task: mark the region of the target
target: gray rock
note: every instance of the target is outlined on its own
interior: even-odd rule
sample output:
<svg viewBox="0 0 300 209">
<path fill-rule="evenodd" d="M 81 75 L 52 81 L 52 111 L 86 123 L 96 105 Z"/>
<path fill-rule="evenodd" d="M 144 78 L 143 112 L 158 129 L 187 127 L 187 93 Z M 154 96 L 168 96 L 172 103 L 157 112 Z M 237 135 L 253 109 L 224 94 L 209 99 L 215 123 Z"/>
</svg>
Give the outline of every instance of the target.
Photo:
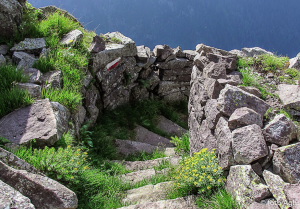
<svg viewBox="0 0 300 209">
<path fill-rule="evenodd" d="M 148 89 L 137 85 L 138 86 L 136 86 L 132 88 L 130 93 L 131 95 L 131 99 L 134 101 L 138 101 L 143 100 L 149 98 L 149 93 Z"/>
<path fill-rule="evenodd" d="M 294 123 L 283 114 L 279 114 L 281 115 L 276 115 L 274 119 L 263 129 L 263 133 L 266 141 L 272 143 L 282 146 L 288 145 L 290 141 L 291 141 L 296 138 L 298 133 L 298 129 Z"/>
<path fill-rule="evenodd" d="M 144 143 L 136 141 L 124 140 L 115 139 L 116 149 L 119 154 L 123 156 L 126 156 L 132 154 L 136 154 L 142 152 L 151 153 L 156 151 L 158 147 L 153 145 L 147 144 L 149 143 Z"/>
<path fill-rule="evenodd" d="M 255 47 L 251 48 L 242 48 L 241 51 L 248 57 L 253 57 L 259 55 L 266 54 L 270 55 L 274 55 L 273 53 L 265 50 L 259 47 Z"/>
<path fill-rule="evenodd" d="M 153 69 L 149 67 L 147 68 L 145 68 L 141 70 L 139 74 L 139 78 L 144 79 L 144 80 L 152 73 Z"/>
<path fill-rule="evenodd" d="M 282 102 L 284 106 L 284 108 L 289 108 L 294 109 L 298 111 L 300 110 L 300 86 L 298 85 L 281 84 L 279 85 L 278 86 L 278 93 L 279 97 Z"/>
<path fill-rule="evenodd" d="M 157 62 L 156 65 L 159 69 L 181 69 L 187 67 L 192 67 L 192 61 L 190 61 L 184 58 L 176 58 L 172 60 L 167 62 Z"/>
<path fill-rule="evenodd" d="M 56 126 L 58 134 L 58 138 L 60 139 L 63 135 L 62 134 L 67 132 L 68 131 L 68 127 L 69 121 L 71 115 L 68 109 L 59 103 L 57 102 L 49 102 L 51 103 L 51 107 L 56 120 Z"/>
<path fill-rule="evenodd" d="M 220 94 L 218 100 L 219 107 L 221 112 L 222 112 L 227 116 L 231 116 L 232 113 L 237 109 L 243 107 L 247 107 L 254 110 L 254 111 L 258 113 L 263 117 L 265 113 L 270 107 L 266 102 L 251 94 L 242 90 L 237 87 L 233 86 L 227 84 Z"/>
<path fill-rule="evenodd" d="M 287 199 L 285 193 L 284 194 L 284 189 L 285 185 L 289 185 L 283 181 L 280 176 L 274 174 L 269 171 L 265 170 L 264 169 L 263 175 L 264 179 L 269 187 L 269 189 L 275 199 L 276 199 L 277 203 L 280 207 L 281 208 L 290 208 L 284 203 L 287 203 Z"/>
<path fill-rule="evenodd" d="M 6 38 L 10 38 L 14 36 L 14 32 L 16 31 L 18 26 L 21 24 L 22 20 L 23 9 L 23 5 L 21 4 L 16 0 L 4 0 L 0 2 L 0 12 L 1 10 L 0 17 L 0 23 L 1 21 L 0 28 L 0 36 Z"/>
<path fill-rule="evenodd" d="M 143 180 L 148 180 L 152 178 L 152 177 L 156 175 L 156 173 L 155 169 L 151 168 L 153 169 L 140 170 L 135 172 L 133 172 L 126 174 L 121 175 L 120 178 L 123 182 L 128 183 L 132 183 L 134 184 Z"/>
<path fill-rule="evenodd" d="M 83 83 L 86 89 L 87 87 L 88 89 L 88 87 L 93 79 L 94 79 L 93 75 L 91 74 L 89 70 L 88 69 L 85 73 L 85 74 L 84 78 Z"/>
<path fill-rule="evenodd" d="M 12 58 L 13 62 L 18 65 L 18 69 L 23 69 L 32 68 L 33 64 L 38 60 L 32 55 L 28 54 L 24 52 L 14 52 Z"/>
<path fill-rule="evenodd" d="M 146 47 L 143 45 L 139 46 L 137 46 L 137 57 L 138 61 L 144 63 L 148 63 L 150 60 L 151 53 L 150 52 L 150 48 Z"/>
<path fill-rule="evenodd" d="M 24 196 L 19 192 L 10 186 L 6 184 L 2 181 L 0 179 L 0 208 L 7 209 L 13 208 L 18 209 L 35 209 L 34 205 L 32 204 L 29 198 Z"/>
<path fill-rule="evenodd" d="M 242 77 L 241 73 L 237 71 L 234 71 L 230 72 L 230 73 L 226 75 L 226 79 L 218 79 L 218 81 L 223 87 L 223 88 L 227 85 L 225 84 L 229 84 L 233 86 L 237 86 L 241 84 L 243 84 Z"/>
<path fill-rule="evenodd" d="M 74 129 L 76 135 L 79 140 L 80 138 L 80 129 L 82 126 L 86 117 L 86 110 L 82 105 L 78 105 L 77 109 L 72 111 L 72 116 L 71 114 L 72 122 L 73 120 L 75 126 Z"/>
<path fill-rule="evenodd" d="M 173 49 L 167 45 L 156 45 L 153 51 L 154 55 L 155 56 L 157 57 L 157 61 L 163 61 L 167 59 L 167 58 L 173 54 Z"/>
<path fill-rule="evenodd" d="M 261 98 L 262 94 L 259 89 L 258 89 L 254 87 L 246 86 L 248 87 L 244 86 L 239 86 L 238 88 L 242 89 L 242 90 L 254 95 L 257 97 Z"/>
<path fill-rule="evenodd" d="M 184 197 L 168 200 L 162 200 L 155 202 L 147 202 L 142 204 L 132 205 L 119 208 L 121 209 L 196 209 L 198 208 L 195 204 L 196 197 L 194 196 L 187 196 L 189 197 Z"/>
<path fill-rule="evenodd" d="M 259 162 L 255 162 L 257 163 L 251 164 L 251 166 L 252 168 L 257 175 L 262 176 L 263 172 L 262 167 Z"/>
<path fill-rule="evenodd" d="M 294 144 L 278 148 L 275 152 L 273 158 L 273 171 L 274 173 L 279 175 L 285 182 L 288 182 L 294 184 L 299 182 L 300 180 L 300 143 L 295 143 L 297 144 Z"/>
<path fill-rule="evenodd" d="M 194 64 L 202 71 L 210 62 L 207 57 L 206 57 L 201 54 L 199 54 L 195 56 L 193 62 L 194 60 Z"/>
<path fill-rule="evenodd" d="M 268 201 L 262 200 L 259 204 L 258 202 L 254 202 L 250 205 L 248 209 L 280 209 L 275 200 L 276 199 L 268 199 Z"/>
<path fill-rule="evenodd" d="M 160 69 L 159 71 L 159 75 L 161 79 L 161 80 L 165 81 L 169 81 L 186 82 L 190 82 L 191 78 L 192 68 L 188 67 L 184 67 L 186 68 L 180 68 L 176 69 L 170 68 L 172 69 L 164 69 L 166 70 Z"/>
<path fill-rule="evenodd" d="M 16 170 L 6 165 L 0 160 L 0 178 L 1 180 L 15 189 L 19 190 L 22 194 L 30 199 L 33 205 L 37 208 L 43 208 L 47 205 L 47 208 L 64 208 L 73 209 L 77 208 L 78 201 L 75 193 L 70 190 L 66 187 L 51 179 L 47 177 L 35 174 L 29 173 L 26 171 L 20 170 Z"/>
<path fill-rule="evenodd" d="M 24 70 L 23 73 L 25 75 L 29 77 L 29 78 L 28 82 L 30 83 L 41 84 L 41 80 L 40 80 L 42 75 L 43 75 L 38 69 L 32 68 L 28 68 Z"/>
<path fill-rule="evenodd" d="M 263 124 L 261 115 L 256 112 L 253 110 L 246 107 L 244 107 L 236 109 L 230 117 L 228 123 L 228 125 L 230 129 L 234 129 L 249 125 L 255 124 L 262 128 Z"/>
<path fill-rule="evenodd" d="M 101 103 L 101 97 L 99 92 L 97 88 L 93 85 L 91 85 L 91 87 L 86 91 L 85 95 L 84 104 L 85 104 L 84 106 L 87 111 L 86 117 L 85 120 L 86 121 L 92 126 L 95 124 L 99 114 L 103 107 Z"/>
<path fill-rule="evenodd" d="M 239 164 L 248 164 L 265 156 L 268 155 L 268 148 L 264 139 L 261 128 L 258 125 L 255 124 L 251 125 L 236 129 L 232 132 L 233 140 L 232 145 L 234 157 L 234 160 Z"/>
<path fill-rule="evenodd" d="M 181 58 L 185 58 L 185 54 L 182 50 L 180 46 L 177 47 L 173 49 L 173 54 L 177 55 L 176 56 L 176 57 Z"/>
<path fill-rule="evenodd" d="M 237 165 L 235 166 L 231 166 L 230 169 L 229 176 L 227 177 L 226 190 L 230 192 L 235 199 L 236 197 L 236 201 L 240 204 L 241 208 L 247 208 L 254 202 L 259 202 L 264 199 L 271 196 L 271 194 L 268 188 L 268 186 L 264 185 L 261 179 L 253 170 L 250 165 Z"/>
<path fill-rule="evenodd" d="M 197 56 L 199 53 L 193 50 L 183 50 L 184 55 L 185 53 L 185 58 L 186 58 L 192 61 L 194 60 L 195 56 Z"/>
<path fill-rule="evenodd" d="M 68 46 L 71 46 L 77 43 L 79 43 L 83 36 L 83 34 L 80 30 L 76 29 L 77 30 L 73 30 L 68 33 L 60 40 L 60 44 Z"/>
<path fill-rule="evenodd" d="M 46 47 L 46 43 L 44 38 L 25 38 L 25 40 L 20 42 L 10 49 L 10 51 L 22 51 L 30 54 L 34 54 L 37 56 L 39 56 L 42 50 Z"/>
<path fill-rule="evenodd" d="M 118 86 L 117 88 L 113 90 L 110 94 L 106 95 L 103 96 L 103 107 L 106 109 L 110 108 L 113 109 L 120 105 L 126 104 L 129 103 L 130 99 L 130 88 L 127 88 L 123 86 Z"/>
<path fill-rule="evenodd" d="M 41 86 L 39 85 L 34 84 L 30 83 L 18 83 L 17 82 L 16 87 L 20 89 L 25 90 L 29 93 L 28 94 L 34 98 L 41 99 L 42 95 L 42 93 Z"/>
<path fill-rule="evenodd" d="M 132 203 L 138 204 L 145 203 L 150 201 L 155 202 L 159 200 L 165 199 L 167 192 L 167 191 L 171 189 L 173 182 L 169 181 L 171 182 L 164 182 L 154 185 L 150 184 L 136 189 L 129 190 L 126 192 L 126 196 L 123 200 L 124 203 L 129 204 L 134 204 Z"/>
<path fill-rule="evenodd" d="M 185 95 L 184 92 L 176 92 L 174 93 L 173 93 L 163 96 L 163 100 L 170 102 L 181 101 L 187 101 L 188 99 L 188 91 Z"/>
<path fill-rule="evenodd" d="M 247 55 L 243 52 L 240 50 L 235 49 L 230 51 L 229 52 L 229 53 L 234 54 L 241 57 L 246 57 Z"/>
<path fill-rule="evenodd" d="M 61 88 L 63 83 L 62 74 L 62 72 L 57 70 L 53 70 L 55 71 L 50 71 L 43 74 L 40 78 L 40 80 L 43 86 L 44 86 L 48 89 L 49 88 Z"/>
<path fill-rule="evenodd" d="M 97 35 L 93 37 L 93 40 L 88 50 L 92 53 L 97 53 L 101 51 L 105 50 L 105 41 L 99 36 Z"/>
<path fill-rule="evenodd" d="M 224 66 L 227 72 L 228 73 L 233 71 L 237 69 L 236 63 L 237 59 L 237 55 L 223 56 L 220 55 L 209 53 L 206 55 L 210 62 L 218 63 L 220 66 Z"/>
<path fill-rule="evenodd" d="M 262 167 L 265 167 L 265 169 L 269 166 L 271 166 L 273 156 L 275 151 L 278 147 L 278 146 L 274 144 L 270 144 L 272 145 L 268 146 L 268 154 L 267 156 L 260 159 L 258 161 Z"/>
<path fill-rule="evenodd" d="M 222 116 L 222 114 L 217 108 L 217 100 L 215 99 L 212 99 L 208 100 L 205 107 L 204 108 L 207 124 L 209 129 L 215 129 L 216 126 L 220 117 Z"/>
<path fill-rule="evenodd" d="M 173 144 L 167 139 L 152 132 L 140 126 L 137 126 L 134 130 L 136 135 L 135 136 L 135 141 L 144 143 L 148 143 L 148 144 L 156 146 L 169 147 L 174 147 L 174 144 Z"/>
<path fill-rule="evenodd" d="M 299 70 L 300 70 L 300 58 L 299 57 L 295 57 L 289 60 L 289 68 L 293 68 Z"/>
<path fill-rule="evenodd" d="M 218 158 L 219 166 L 224 170 L 229 170 L 230 166 L 234 165 L 235 164 L 234 159 L 232 148 L 232 135 L 230 129 L 229 129 L 227 120 L 223 117 L 221 117 L 218 122 L 216 126 L 215 132 L 215 136 L 217 141 L 218 149 Z"/>
<path fill-rule="evenodd" d="M 7 54 L 9 47 L 8 45 L 0 45 L 0 54 L 5 55 Z"/>
<path fill-rule="evenodd" d="M 291 207 L 294 209 L 300 209 L 300 195 L 299 197 L 300 191 L 300 184 L 298 183 L 299 184 L 294 184 L 286 185 L 284 188 L 284 192 L 286 195 L 288 201 L 286 202 L 290 203 L 287 205 Z"/>
<path fill-rule="evenodd" d="M 196 116 L 195 112 L 191 111 L 189 113 L 188 126 L 189 124 L 189 144 L 190 142 L 189 149 L 191 154 L 197 152 L 201 147 L 199 143 L 198 142 L 200 138 L 200 133 L 199 131 L 201 122 L 199 123 Z M 202 113 L 203 115 L 203 112 Z"/>
<path fill-rule="evenodd" d="M 220 79 L 217 80 L 212 78 L 206 78 L 203 85 L 204 85 L 205 88 L 208 96 L 211 99 L 217 99 L 219 96 L 222 89 L 224 88 L 219 82 Z"/>
<path fill-rule="evenodd" d="M 160 95 L 165 96 L 174 93 L 182 91 L 186 90 L 185 89 L 185 87 L 189 86 L 189 82 L 181 82 L 165 81 L 161 81 L 159 85 L 157 93 Z"/>
<path fill-rule="evenodd" d="M 226 70 L 225 66 L 218 63 L 210 62 L 203 70 L 203 77 L 205 78 L 222 79 L 222 78 L 224 79 L 228 78 L 226 76 Z"/>
<path fill-rule="evenodd" d="M 6 60 L 4 56 L 1 54 L 0 55 L 0 66 L 3 65 L 7 64 L 6 63 Z"/>
<path fill-rule="evenodd" d="M 163 116 L 159 116 L 158 120 L 157 127 L 158 128 L 162 130 L 170 135 L 175 135 L 179 137 L 187 132 L 187 130 L 181 127 L 175 123 L 168 119 Z"/>
<path fill-rule="evenodd" d="M 226 56 L 231 55 L 230 53 L 224 50 L 220 49 L 219 49 L 212 47 L 202 44 L 198 44 L 196 47 L 196 52 L 200 53 L 201 55 L 201 52 L 203 56 L 205 56 L 210 53 L 220 55 Z"/>
<path fill-rule="evenodd" d="M 4 117 L 0 120 L 0 135 L 14 143 L 19 144 L 26 143 L 33 139 L 36 139 L 38 146 L 50 146 L 60 139 L 63 134 L 62 130 L 67 130 L 67 127 L 58 127 L 62 124 L 60 121 L 69 120 L 65 118 L 65 115 L 60 115 L 60 113 L 55 113 L 49 100 L 50 99 L 45 99 L 41 100 L 36 100 L 32 105 L 16 110 L 8 115 Z M 59 120 L 56 118 L 59 117 Z"/>
</svg>

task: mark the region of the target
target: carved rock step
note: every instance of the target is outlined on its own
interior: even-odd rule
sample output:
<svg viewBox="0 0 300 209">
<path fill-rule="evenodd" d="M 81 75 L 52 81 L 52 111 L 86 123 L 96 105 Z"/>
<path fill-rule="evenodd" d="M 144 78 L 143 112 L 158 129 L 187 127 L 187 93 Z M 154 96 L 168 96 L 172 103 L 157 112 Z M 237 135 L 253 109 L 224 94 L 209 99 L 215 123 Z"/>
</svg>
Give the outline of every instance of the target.
<svg viewBox="0 0 300 209">
<path fill-rule="evenodd" d="M 143 170 L 155 167 L 156 166 L 157 166 L 164 161 L 166 162 L 169 161 L 170 165 L 178 165 L 180 160 L 181 160 L 181 157 L 177 156 L 173 156 L 175 157 L 171 157 L 159 158 L 154 160 L 142 161 L 121 161 L 115 160 L 110 162 L 115 162 L 120 163 L 125 166 L 125 169 L 130 170 Z"/>
<path fill-rule="evenodd" d="M 149 202 L 154 202 L 165 199 L 166 197 L 167 191 L 172 188 L 171 187 L 173 183 L 174 182 L 170 181 L 168 182 L 164 182 L 154 185 L 150 184 L 136 189 L 128 190 L 126 196 L 123 200 L 124 203 L 135 204 L 139 204 Z"/>
<path fill-rule="evenodd" d="M 185 132 L 186 134 L 187 130 L 181 127 L 175 123 L 168 119 L 163 116 L 160 116 L 158 122 L 157 127 L 162 130 L 171 135 L 182 136 Z"/>
<path fill-rule="evenodd" d="M 136 205 L 132 205 L 120 208 L 121 209 L 176 209 L 195 209 L 199 208 L 195 205 L 195 196 L 188 196 L 186 197 L 168 200 L 162 200 L 155 202 L 148 202 Z"/>
<path fill-rule="evenodd" d="M 167 168 L 160 171 L 156 171 L 154 168 L 150 168 L 152 169 L 141 170 L 134 172 L 125 174 L 120 176 L 121 180 L 128 183 L 135 183 L 139 182 L 143 180 L 148 180 L 152 178 L 154 176 L 160 174 L 167 174 L 167 173 L 169 169 Z"/>
</svg>

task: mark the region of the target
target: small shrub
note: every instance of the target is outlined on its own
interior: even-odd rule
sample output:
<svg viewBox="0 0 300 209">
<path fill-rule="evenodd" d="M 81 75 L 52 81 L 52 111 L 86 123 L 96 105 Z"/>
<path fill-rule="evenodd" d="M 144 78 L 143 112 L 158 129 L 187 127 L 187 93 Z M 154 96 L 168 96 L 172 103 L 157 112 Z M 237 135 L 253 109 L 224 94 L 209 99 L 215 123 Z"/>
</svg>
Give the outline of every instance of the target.
<svg viewBox="0 0 300 209">
<path fill-rule="evenodd" d="M 171 142 L 172 143 L 176 146 L 175 148 L 175 152 L 179 153 L 188 154 L 189 152 L 189 134 L 188 132 L 184 134 L 180 137 L 176 136 L 170 138 L 172 139 Z"/>
<path fill-rule="evenodd" d="M 261 79 L 261 77 L 254 72 L 253 71 L 251 68 L 245 68 L 238 70 L 242 73 L 243 79 L 243 85 L 246 86 L 251 86 L 258 87 L 260 86 L 259 82 Z"/>
<path fill-rule="evenodd" d="M 247 67 L 253 66 L 254 62 L 254 58 L 252 57 L 239 57 L 237 61 L 237 65 L 238 69 L 249 68 Z"/>
<path fill-rule="evenodd" d="M 289 68 L 285 70 L 285 73 L 289 75 L 293 78 L 295 78 L 300 77 L 300 73 L 297 69 L 291 68 Z"/>
</svg>

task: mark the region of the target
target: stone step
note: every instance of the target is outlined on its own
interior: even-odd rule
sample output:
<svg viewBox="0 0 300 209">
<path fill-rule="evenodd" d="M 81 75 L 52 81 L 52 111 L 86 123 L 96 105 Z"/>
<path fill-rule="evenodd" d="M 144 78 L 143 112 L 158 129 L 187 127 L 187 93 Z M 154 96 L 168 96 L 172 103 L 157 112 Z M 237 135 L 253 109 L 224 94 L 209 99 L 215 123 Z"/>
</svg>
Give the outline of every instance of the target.
<svg viewBox="0 0 300 209">
<path fill-rule="evenodd" d="M 138 126 L 134 129 L 135 133 L 135 139 L 134 141 L 145 143 L 155 146 L 170 147 L 174 147 L 174 144 L 170 142 L 170 140 L 154 133 L 141 126 Z"/>
<path fill-rule="evenodd" d="M 123 181 L 129 183 L 134 183 L 132 184 L 139 182 L 143 180 L 148 180 L 155 176 L 156 175 L 160 174 L 164 174 L 164 175 L 168 173 L 169 169 L 167 168 L 160 171 L 156 171 L 154 168 L 150 168 L 152 169 L 141 170 L 125 174 L 121 175 L 120 178 Z"/>
<path fill-rule="evenodd" d="M 130 170 L 143 170 L 155 167 L 160 165 L 160 163 L 167 162 L 169 162 L 171 166 L 172 165 L 178 165 L 180 160 L 183 159 L 179 156 L 175 156 L 171 157 L 168 157 L 145 161 L 123 161 L 115 160 L 110 162 L 116 162 L 121 164 L 125 166 L 125 169 Z"/>
<path fill-rule="evenodd" d="M 164 131 L 170 135 L 175 136 L 175 135 L 179 137 L 186 133 L 187 131 L 187 130 L 181 127 L 175 123 L 168 119 L 163 116 L 159 116 L 158 122 L 156 127 Z"/>
<path fill-rule="evenodd" d="M 186 197 L 179 198 L 168 200 L 162 200 L 155 202 L 148 202 L 140 204 L 127 206 L 119 208 L 120 209 L 196 209 L 198 208 L 195 204 L 196 197 L 194 196 L 188 196 Z"/>
<path fill-rule="evenodd" d="M 160 200 L 164 200 L 166 197 L 167 191 L 171 189 L 173 182 L 171 181 L 167 181 L 169 182 L 164 182 L 154 185 L 150 184 L 145 186 L 134 189 L 128 190 L 126 193 L 126 197 L 122 201 L 126 204 L 140 204 L 148 202 L 155 202 Z"/>
</svg>

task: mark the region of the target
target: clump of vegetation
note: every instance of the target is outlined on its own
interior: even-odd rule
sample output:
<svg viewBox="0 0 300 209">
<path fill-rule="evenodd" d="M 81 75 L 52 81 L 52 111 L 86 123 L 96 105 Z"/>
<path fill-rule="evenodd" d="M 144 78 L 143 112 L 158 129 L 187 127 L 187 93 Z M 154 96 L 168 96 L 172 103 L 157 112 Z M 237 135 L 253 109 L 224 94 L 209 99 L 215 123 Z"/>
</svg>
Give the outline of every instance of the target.
<svg viewBox="0 0 300 209">
<path fill-rule="evenodd" d="M 251 66 L 253 66 L 254 62 L 254 58 L 252 57 L 239 57 L 237 61 L 237 68 L 240 69 L 247 68 Z"/>
<path fill-rule="evenodd" d="M 119 39 L 115 37 L 112 37 L 111 40 L 113 43 L 120 44 L 122 41 Z"/>
<path fill-rule="evenodd" d="M 259 70 L 261 69 L 266 72 L 278 70 L 282 70 L 286 69 L 289 65 L 289 58 L 287 57 L 279 57 L 272 55 L 266 54 L 262 54 L 264 55 L 259 55 L 255 60 L 254 66 L 255 66 L 257 70 Z"/>
<path fill-rule="evenodd" d="M 166 154 L 162 151 L 159 150 L 159 149 L 155 149 L 157 150 L 151 153 L 142 152 L 135 154 L 128 155 L 125 159 L 127 161 L 144 161 L 156 159 L 158 158 L 162 158 L 166 157 Z"/>
<path fill-rule="evenodd" d="M 180 153 L 183 155 L 187 155 L 189 152 L 189 134 L 188 132 L 184 134 L 180 137 L 176 136 L 170 138 L 172 139 L 171 142 L 172 143 L 175 145 L 175 152 Z"/>
</svg>

